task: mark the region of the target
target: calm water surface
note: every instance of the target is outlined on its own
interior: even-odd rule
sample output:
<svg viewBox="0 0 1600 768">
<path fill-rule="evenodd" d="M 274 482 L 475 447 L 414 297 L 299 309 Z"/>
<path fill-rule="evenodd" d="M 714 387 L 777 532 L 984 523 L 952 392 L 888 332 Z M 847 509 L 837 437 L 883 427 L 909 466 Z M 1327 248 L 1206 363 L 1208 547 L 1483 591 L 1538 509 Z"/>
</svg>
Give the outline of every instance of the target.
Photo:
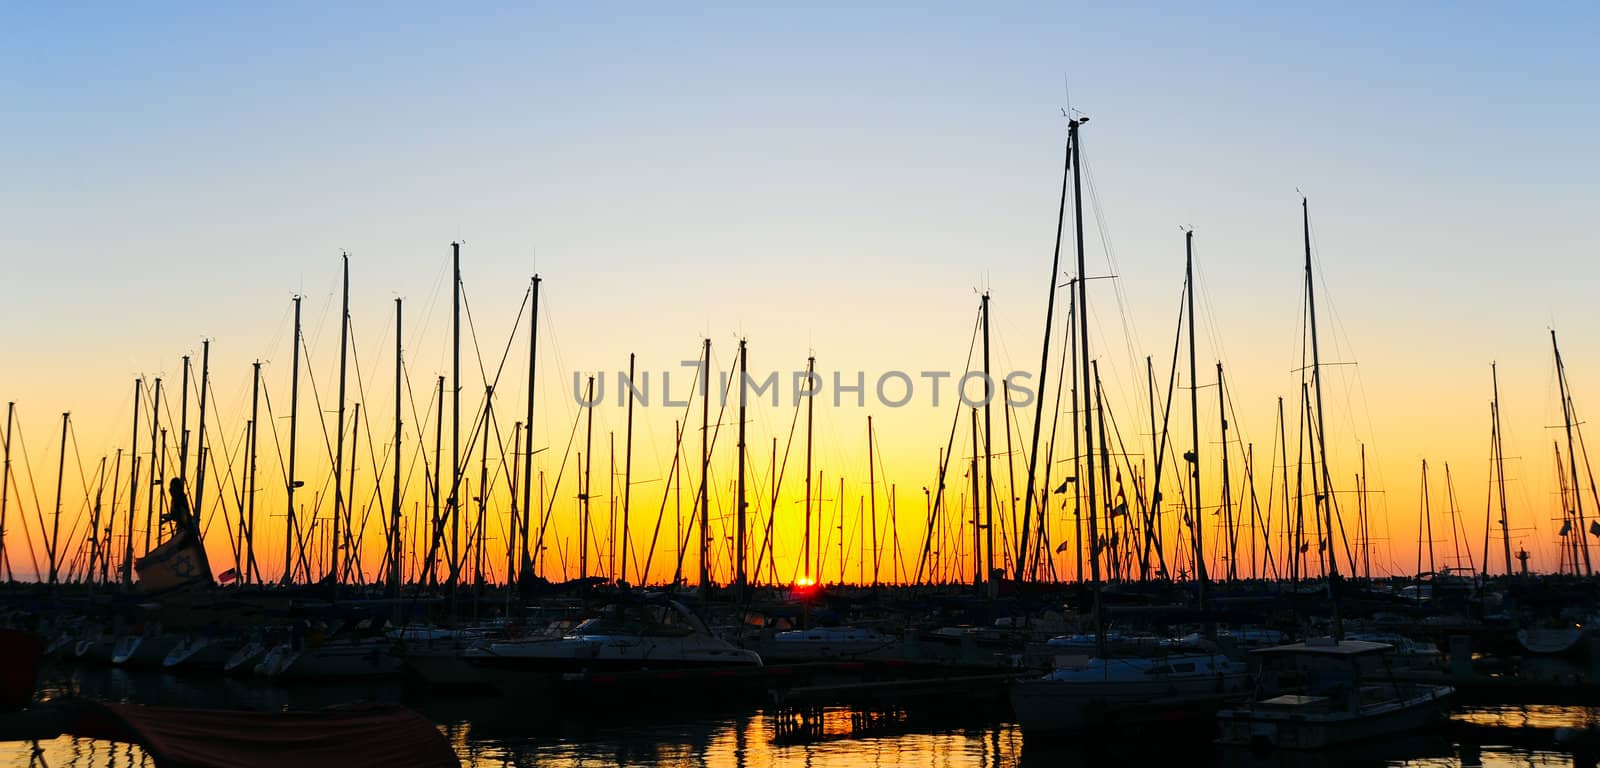
<svg viewBox="0 0 1600 768">
<path fill-rule="evenodd" d="M 47 697 L 73 692 L 100 698 L 163 705 L 265 709 L 318 707 L 364 700 L 403 701 L 438 722 L 466 766 L 638 766 L 642 768 L 789 766 L 806 768 L 924 766 L 949 767 L 1153 765 L 1172 766 L 1409 766 L 1494 768 L 1597 765 L 1596 755 L 1559 749 L 1553 737 L 1555 728 L 1600 728 L 1600 707 L 1547 706 L 1466 708 L 1456 714 L 1447 733 L 1361 747 L 1332 754 L 1262 756 L 1223 750 L 1199 741 L 1157 731 L 1061 741 L 1027 740 L 1013 724 L 917 718 L 903 713 L 866 713 L 843 708 L 829 709 L 798 734 L 788 719 L 766 712 L 644 725 L 604 725 L 511 711 L 502 701 L 485 698 L 411 698 L 396 684 L 288 688 L 248 681 L 187 679 L 103 669 L 64 669 L 47 672 L 43 685 Z M 136 746 L 64 736 L 35 745 L 23 742 L 0 743 L 0 765 L 47 765 L 56 768 L 127 768 L 152 764 Z"/>
</svg>

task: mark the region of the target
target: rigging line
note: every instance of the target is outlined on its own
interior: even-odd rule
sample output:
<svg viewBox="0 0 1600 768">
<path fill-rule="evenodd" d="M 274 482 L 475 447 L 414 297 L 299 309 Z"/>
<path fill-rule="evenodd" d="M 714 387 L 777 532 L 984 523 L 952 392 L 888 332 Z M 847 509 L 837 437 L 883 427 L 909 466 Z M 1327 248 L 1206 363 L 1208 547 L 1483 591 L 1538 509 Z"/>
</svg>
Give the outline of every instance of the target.
<svg viewBox="0 0 1600 768">
<path fill-rule="evenodd" d="M 44 530 L 44 525 L 35 478 L 31 465 L 31 458 L 25 443 L 21 418 L 17 418 L 14 423 L 17 442 L 22 453 L 23 465 L 28 477 L 29 487 L 32 494 L 36 516 L 40 526 L 39 530 L 42 538 Z M 39 561 L 30 529 L 27 524 L 27 517 L 24 513 L 17 516 L 22 522 L 29 555 L 36 579 L 40 574 Z M 22 500 L 19 483 L 17 497 L 20 505 Z"/>
<path fill-rule="evenodd" d="M 1114 243 L 1110 235 L 1108 222 L 1102 206 L 1090 160 L 1080 160 L 1088 191 L 1088 196 L 1103 250 L 1111 275 L 1120 275 L 1120 267 Z M 1126 296 L 1125 286 L 1120 278 L 1114 278 L 1112 282 L 1124 333 L 1124 340 L 1130 363 L 1136 368 L 1137 348 L 1143 346 L 1128 310 L 1129 303 Z"/>
<path fill-rule="evenodd" d="M 555 502 L 572 452 L 575 435 L 583 414 L 581 412 L 573 418 L 573 425 L 552 487 L 548 497 L 541 498 L 543 510 L 536 540 L 542 548 L 554 509 Z M 562 561 L 562 569 L 563 581 L 566 575 L 565 544 L 557 548 Z M 541 555 L 540 562 L 543 567 L 548 565 L 547 558 Z"/>
<path fill-rule="evenodd" d="M 82 473 L 81 450 L 78 443 L 74 425 L 69 418 L 67 426 L 69 438 L 73 446 L 74 459 L 81 479 L 84 484 L 84 505 L 75 510 L 76 514 L 67 532 L 67 540 L 72 541 L 78 538 L 78 528 L 86 522 L 84 514 L 90 503 L 86 481 Z M 81 545 L 76 551 L 75 559 L 82 556 Z M 67 580 L 70 581 L 72 567 L 69 563 Z M 57 502 L 58 506 L 60 502 L 58 498 Z M 57 546 L 59 552 L 59 542 Z"/>
<path fill-rule="evenodd" d="M 206 450 L 206 457 L 196 457 L 202 460 L 208 456 L 211 460 L 212 471 L 222 477 L 217 486 L 222 489 L 223 484 L 232 480 L 234 476 L 233 460 L 227 449 L 224 432 L 222 441 L 224 457 L 228 463 L 220 467 L 216 458 L 216 451 Z M 225 528 L 227 519 L 225 503 L 226 497 L 219 491 L 211 519 L 202 521 L 201 542 L 203 548 L 204 539 L 209 529 L 219 513 L 223 517 Z M 233 536 L 225 536 L 236 563 L 239 558 L 239 554 L 235 540 Z M 199 515 L 199 509 L 195 513 Z"/>
<path fill-rule="evenodd" d="M 914 584 L 920 584 L 927 560 L 932 550 L 934 530 L 943 502 L 943 492 L 956 433 L 960 423 L 962 412 L 961 399 L 957 397 L 943 460 L 940 465 L 935 489 L 931 493 L 933 497 L 924 536 L 924 542 L 919 560 Z M 981 325 L 981 317 L 975 317 L 969 344 L 969 348 L 963 370 L 971 370 Z M 925 487 L 925 494 L 930 493 Z"/>
<path fill-rule="evenodd" d="M 682 424 L 677 431 L 677 435 L 672 463 L 668 473 L 668 480 L 664 489 L 662 502 L 645 560 L 645 564 L 640 583 L 647 583 L 668 500 L 673 490 L 672 478 L 677 477 L 681 459 L 683 438 L 687 430 L 688 419 L 692 414 L 695 387 L 691 387 L 691 394 L 684 406 L 684 415 Z M 681 477 L 677 491 L 681 492 Z"/>
<path fill-rule="evenodd" d="M 482 358 L 470 309 L 463 285 L 462 290 L 462 303 L 467 316 L 469 330 L 478 359 L 481 377 L 486 389 L 498 389 L 499 382 L 516 336 L 515 330 L 508 338 L 506 348 L 503 353 L 492 382 L 482 364 Z M 479 429 L 483 428 L 483 405 L 487 402 L 488 392 L 486 391 L 483 399 L 479 401 L 469 438 L 469 443 L 475 442 L 480 435 Z M 469 471 L 472 454 L 471 445 L 462 460 L 463 466 L 455 468 L 457 472 L 464 473 Z M 515 327 L 520 326 L 520 319 L 526 309 L 531 290 L 531 286 L 525 293 L 523 304 L 517 316 Z"/>
<path fill-rule="evenodd" d="M 273 445 L 277 454 L 279 471 L 284 483 L 285 490 L 294 480 L 289 475 L 282 444 L 277 427 L 278 418 L 274 414 L 270 398 L 270 387 L 261 387 L 261 393 L 267 409 L 269 418 L 268 422 L 271 427 Z M 287 514 L 285 524 L 287 530 L 300 528 L 296 518 L 293 527 Z M 300 553 L 304 556 L 304 545 L 302 539 L 299 549 Z M 286 571 L 284 579 L 292 579 L 291 573 Z M 294 510 L 290 509 L 288 514 L 292 515 Z M 256 531 L 252 530 L 252 536 Z M 268 541 L 269 547 L 272 542 Z"/>
<path fill-rule="evenodd" d="M 702 498 L 698 486 L 693 499 L 692 513 L 685 527 L 686 534 L 680 545 L 674 583 L 681 580 L 683 559 L 687 551 L 689 537 L 697 532 Z M 721 395 L 721 404 L 718 411 L 717 422 L 714 426 L 706 451 L 708 456 L 714 455 L 715 448 L 726 413 L 729 389 L 735 372 L 730 371 L 727 377 L 718 374 L 719 382 L 723 384 Z M 709 507 L 711 483 L 705 481 L 706 493 L 706 502 Z M 709 460 L 707 466 L 703 468 L 703 473 L 709 476 L 711 471 Z M 708 551 L 703 551 L 702 557 L 712 554 Z M 712 568 L 708 565 L 705 570 L 709 575 Z M 705 396 L 710 396 L 708 391 Z M 714 366 L 715 362 L 709 364 Z"/>
<path fill-rule="evenodd" d="M 226 464 L 226 472 L 222 473 L 217 463 L 214 450 L 208 450 L 207 454 L 212 456 L 212 471 L 223 475 L 218 485 L 219 490 L 226 483 L 231 484 L 239 501 L 238 509 L 242 511 L 243 505 L 243 491 L 238 485 L 234 470 L 237 453 L 235 451 L 243 441 L 231 448 L 227 444 L 225 431 L 221 431 L 221 427 L 214 422 L 211 427 L 218 430 L 221 435 L 219 439 Z M 207 388 L 212 403 L 218 402 L 214 381 L 207 380 Z M 222 503 L 223 496 L 219 492 L 217 506 L 226 519 L 225 508 Z M 230 547 L 235 545 L 234 538 L 229 536 Z M 235 550 L 233 553 L 237 561 L 239 553 Z M 196 515 L 200 514 L 203 510 L 195 509 Z M 209 448 L 211 444 L 207 437 L 206 444 Z"/>
</svg>

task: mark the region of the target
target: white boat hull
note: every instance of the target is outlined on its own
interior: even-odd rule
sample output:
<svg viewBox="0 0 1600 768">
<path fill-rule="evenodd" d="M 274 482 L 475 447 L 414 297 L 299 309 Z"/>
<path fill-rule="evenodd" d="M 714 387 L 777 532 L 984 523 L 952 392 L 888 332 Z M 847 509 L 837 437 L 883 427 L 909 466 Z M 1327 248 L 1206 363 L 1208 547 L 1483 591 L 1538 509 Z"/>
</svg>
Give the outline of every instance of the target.
<svg viewBox="0 0 1600 768">
<path fill-rule="evenodd" d="M 1217 715 L 1221 733 L 1220 744 L 1288 749 L 1318 749 L 1422 729 L 1445 716 L 1452 689 L 1445 686 L 1423 686 L 1415 696 L 1364 708 L 1358 712 L 1303 713 L 1244 707 L 1220 710 Z"/>
<path fill-rule="evenodd" d="M 1162 720 L 1175 713 L 1194 712 L 1207 717 L 1227 701 L 1247 695 L 1252 685 L 1249 673 L 1241 671 L 1201 677 L 1180 677 L 1135 681 L 1113 679 L 1100 681 L 1023 680 L 1011 685 L 1010 698 L 1017 723 L 1025 731 L 1082 730 L 1112 719 L 1122 723 L 1143 717 Z"/>
</svg>

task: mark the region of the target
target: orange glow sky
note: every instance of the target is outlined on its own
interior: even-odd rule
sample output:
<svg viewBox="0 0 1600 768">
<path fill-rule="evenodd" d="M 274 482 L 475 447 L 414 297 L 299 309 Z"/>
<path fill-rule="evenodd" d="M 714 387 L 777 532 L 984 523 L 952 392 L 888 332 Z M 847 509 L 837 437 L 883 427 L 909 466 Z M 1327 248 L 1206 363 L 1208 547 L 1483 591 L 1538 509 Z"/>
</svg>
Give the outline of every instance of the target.
<svg viewBox="0 0 1600 768">
<path fill-rule="evenodd" d="M 77 19 L 38 9 L 5 26 L 12 73 L 0 94 L 21 116 L 0 129 L 0 400 L 18 403 L 6 542 L 14 574 L 32 577 L 26 546 L 53 517 L 61 412 L 72 412 L 60 526 L 68 559 L 78 552 L 100 460 L 128 446 L 134 377 L 164 377 L 163 423 L 176 419 L 180 357 L 212 338 L 210 440 L 235 455 L 208 478 L 208 549 L 218 571 L 234 564 L 225 531 L 237 517 L 239 449 L 250 407 L 250 362 L 259 359 L 285 451 L 291 355 L 290 295 L 303 293 L 308 376 L 302 380 L 299 501 L 326 517 L 337 364 L 339 251 L 352 255 L 353 402 L 362 402 L 356 514 L 371 506 L 361 561 L 375 576 L 389 488 L 394 297 L 405 299 L 404 511 L 409 521 L 426 498 L 417 451 L 432 442 L 432 382 L 449 371 L 449 241 L 464 240 L 463 279 L 477 337 L 464 342 L 463 420 L 469 422 L 510 338 L 496 409 L 504 441 L 523 410 L 527 337 L 511 325 L 531 274 L 543 275 L 535 467 L 553 487 L 578 413 L 572 373 L 625 370 L 629 352 L 653 375 L 696 357 L 706 336 L 723 371 L 745 337 L 754 372 L 801 370 L 812 353 L 821 372 L 963 370 L 980 291 L 993 294 L 994 369 L 1037 371 L 1064 137 L 1062 70 L 1083 113 L 1090 274 L 1090 329 L 1109 404 L 1133 452 L 1149 443 L 1143 356 L 1165 386 L 1183 277 L 1182 226 L 1196 229 L 1200 385 L 1210 387 L 1220 359 L 1230 380 L 1233 437 L 1254 445 L 1263 502 L 1280 395 L 1294 434 L 1301 351 L 1302 267 L 1298 188 L 1309 195 L 1318 270 L 1328 441 L 1336 492 L 1351 490 L 1361 444 L 1367 447 L 1375 575 L 1415 571 L 1423 458 L 1429 461 L 1438 566 L 1456 565 L 1443 465 L 1449 463 L 1466 549 L 1481 560 L 1488 493 L 1490 361 L 1499 364 L 1513 540 L 1541 571 L 1557 568 L 1554 438 L 1566 452 L 1548 332 L 1558 330 L 1580 417 L 1600 398 L 1592 212 L 1598 164 L 1590 142 L 1597 63 L 1578 28 L 1469 14 L 1447 21 L 1408 11 L 1376 30 L 1359 11 L 1332 20 L 1236 11 L 1211 16 L 1022 8 L 1013 16 L 821 9 L 803 19 L 752 9 L 602 19 L 582 11 L 509 8 L 474 19 L 400 20 L 316 9 L 294 24 L 236 9 Z M 896 489 L 898 537 L 913 568 L 926 524 L 924 495 L 955 412 L 943 406 L 816 408 L 819 515 L 832 524 L 842 505 L 854 581 L 867 483 L 866 417 L 872 415 L 882 450 L 879 515 Z M 662 542 L 677 525 L 666 480 L 678 410 L 655 403 L 636 412 L 631 527 L 649 532 L 666 498 Z M 256 553 L 265 578 L 283 572 L 284 473 L 263 425 Z M 748 437 L 755 526 L 769 515 L 771 440 L 784 450 L 793 409 L 753 406 Z M 800 545 L 802 424 L 777 503 L 778 577 L 793 579 Z M 576 470 L 570 465 L 554 500 L 547 576 L 575 575 Z M 609 435 L 622 462 L 624 413 L 613 397 L 594 414 L 596 525 L 609 517 Z M 733 410 L 727 412 L 710 476 L 718 536 L 733 507 Z M 1206 506 L 1219 503 L 1217 393 L 1200 392 Z M 504 576 L 505 479 L 489 496 L 491 574 Z M 954 527 L 972 446 L 963 416 L 947 490 Z M 698 481 L 698 441 L 686 442 L 685 511 Z M 1185 392 L 1172 413 L 1178 451 L 1189 443 Z M 648 580 L 671 577 L 672 547 L 661 544 Z M 126 515 L 126 460 L 118 497 L 105 508 Z M 1596 515 L 1591 481 L 1580 466 L 1586 513 Z M 836 529 L 823 576 L 837 579 Z M 155 29 L 197 45 L 157 46 Z M 1034 416 L 1016 413 L 1020 447 Z M 1071 451 L 1064 418 L 1055 455 Z"/>
</svg>

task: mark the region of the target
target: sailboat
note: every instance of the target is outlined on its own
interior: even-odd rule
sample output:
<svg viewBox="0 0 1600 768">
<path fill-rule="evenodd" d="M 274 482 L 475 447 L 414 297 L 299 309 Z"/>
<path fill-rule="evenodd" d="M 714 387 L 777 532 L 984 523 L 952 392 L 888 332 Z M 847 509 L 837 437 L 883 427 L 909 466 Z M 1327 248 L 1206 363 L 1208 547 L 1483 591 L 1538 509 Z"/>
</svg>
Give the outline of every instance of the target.
<svg viewBox="0 0 1600 768">
<path fill-rule="evenodd" d="M 1252 652 L 1263 664 L 1255 692 L 1247 703 L 1220 710 L 1217 715 L 1223 744 L 1312 749 L 1419 729 L 1442 717 L 1455 690 L 1448 686 L 1396 681 L 1394 673 L 1395 646 L 1385 643 L 1343 638 L 1338 594 L 1337 557 L 1330 553 L 1328 586 L 1333 605 L 1335 636 L 1261 649 Z M 1320 369 L 1316 343 L 1316 325 L 1308 207 L 1302 199 L 1305 258 L 1305 285 L 1311 334 L 1312 372 L 1317 394 L 1317 434 L 1323 440 Z M 1330 497 L 1325 448 L 1317 452 L 1322 455 L 1322 498 Z M 1327 519 L 1328 542 L 1333 543 L 1331 507 L 1322 507 Z"/>
<path fill-rule="evenodd" d="M 1210 717 L 1219 703 L 1248 691 L 1250 677 L 1246 665 L 1215 653 L 1173 653 L 1165 656 L 1113 657 L 1107 654 L 1107 638 L 1100 610 L 1101 587 L 1100 546 L 1103 536 L 1096 533 L 1098 512 L 1095 493 L 1094 442 L 1096 432 L 1089 419 L 1091 413 L 1101 412 L 1097 367 L 1088 354 L 1079 131 L 1086 118 L 1072 118 L 1068 130 L 1068 161 L 1076 202 L 1074 219 L 1077 238 L 1078 279 L 1074 281 L 1077 292 L 1074 330 L 1082 332 L 1076 353 L 1083 362 L 1082 411 L 1087 447 L 1084 451 L 1087 467 L 1081 475 L 1087 479 L 1091 577 L 1093 588 L 1095 625 L 1095 656 L 1060 657 L 1055 670 L 1040 678 L 1016 681 L 1010 688 L 1010 701 L 1023 731 L 1076 730 L 1104 723 L 1126 723 L 1132 720 L 1169 720 L 1187 713 Z M 1192 233 L 1186 234 L 1186 283 L 1190 296 L 1191 366 L 1193 370 Z M 1204 567 L 1198 569 L 1202 612 L 1205 599 Z M 1064 215 L 1066 186 L 1064 182 L 1062 208 Z M 1098 438 L 1105 441 L 1103 425 Z M 1205 551 L 1196 543 L 1195 552 Z"/>
<path fill-rule="evenodd" d="M 494 642 L 462 652 L 461 659 L 476 669 L 485 683 L 507 693 L 524 693 L 545 689 L 571 674 L 612 674 L 646 670 L 721 670 L 762 667 L 761 655 L 735 646 L 713 635 L 703 622 L 682 604 L 671 600 L 621 602 L 610 606 L 605 612 L 576 626 L 568 635 Z"/>
</svg>

